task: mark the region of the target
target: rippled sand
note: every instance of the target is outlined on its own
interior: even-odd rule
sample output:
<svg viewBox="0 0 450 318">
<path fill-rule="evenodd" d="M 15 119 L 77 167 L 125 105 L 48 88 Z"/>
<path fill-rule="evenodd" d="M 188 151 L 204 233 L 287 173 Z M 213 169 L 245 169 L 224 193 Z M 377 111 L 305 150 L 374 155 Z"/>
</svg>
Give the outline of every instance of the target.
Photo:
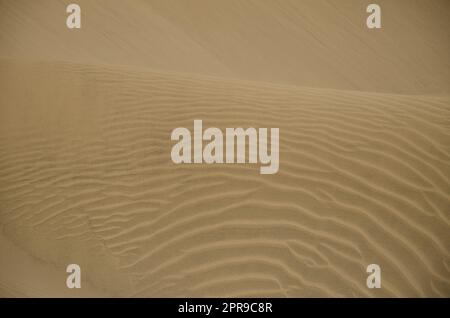
<svg viewBox="0 0 450 318">
<path fill-rule="evenodd" d="M 110 1 L 98 3 L 79 1 L 87 17 L 79 34 L 64 29 L 64 2 L 43 1 L 41 7 L 25 6 L 29 1 L 1 1 L 0 11 L 0 296 L 46 296 L 245 297 L 337 297 L 450 296 L 450 102 L 448 57 L 448 31 L 437 27 L 448 24 L 447 1 L 434 1 L 427 11 L 417 13 L 429 2 L 419 1 L 405 10 L 422 19 L 408 43 L 423 43 L 413 52 L 402 46 L 402 33 L 412 16 L 388 20 L 394 11 L 386 11 L 385 29 L 372 38 L 355 21 L 365 16 L 363 1 L 350 1 L 339 8 L 337 1 L 245 1 L 205 1 L 185 9 L 181 1 Z M 280 169 L 276 175 L 260 175 L 258 165 L 174 165 L 171 160 L 171 131 L 178 126 L 192 129 L 193 119 L 202 119 L 204 127 L 278 127 L 280 131 Z M 82 289 L 67 290 L 65 268 L 72 262 L 82 267 Z M 366 265 L 378 263 L 382 270 L 382 289 L 366 288 Z M 388 9 L 402 10 L 401 2 L 378 1 Z M 342 26 L 336 31 L 325 22 Z"/>
</svg>

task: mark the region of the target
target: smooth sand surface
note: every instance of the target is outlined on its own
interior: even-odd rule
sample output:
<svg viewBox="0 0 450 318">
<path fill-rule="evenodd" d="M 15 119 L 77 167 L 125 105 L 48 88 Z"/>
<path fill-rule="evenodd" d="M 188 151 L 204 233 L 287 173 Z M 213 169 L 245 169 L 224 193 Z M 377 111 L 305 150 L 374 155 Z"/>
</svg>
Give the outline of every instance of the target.
<svg viewBox="0 0 450 318">
<path fill-rule="evenodd" d="M 333 297 L 450 296 L 450 145 L 449 18 L 448 1 L 417 1 L 405 7 L 406 1 L 378 1 L 384 6 L 384 29 L 377 35 L 364 27 L 366 1 L 349 1 L 339 6 L 337 1 L 202 1 L 187 7 L 180 1 L 78 1 L 86 15 L 81 31 L 65 29 L 65 1 L 14 1 L 0 0 L 0 296 L 74 297 L 119 296 Z M 258 165 L 174 165 L 171 160 L 171 131 L 178 126 L 192 129 L 193 119 L 202 119 L 204 127 L 280 127 L 280 171 L 273 175 L 260 175 Z M 65 285 L 67 264 L 78 263 L 82 269 L 82 289 L 70 291 Z M 366 265 L 378 263 L 382 270 L 382 289 L 366 288 Z"/>
<path fill-rule="evenodd" d="M 382 32 L 366 28 L 366 6 L 372 1 L 360 0 L 191 0 L 187 1 L 175 0 L 76 0 L 82 9 L 82 28 L 76 31 L 67 29 L 65 8 L 72 1 L 41 0 L 37 1 L 19 0 L 0 0 L 0 57 L 128 65 L 155 70 L 191 73 L 241 79 L 315 87 L 411 94 L 450 94 L 450 4 L 448 0 L 419 1 L 401 0 L 380 0 L 376 2 L 382 6 Z"/>
</svg>

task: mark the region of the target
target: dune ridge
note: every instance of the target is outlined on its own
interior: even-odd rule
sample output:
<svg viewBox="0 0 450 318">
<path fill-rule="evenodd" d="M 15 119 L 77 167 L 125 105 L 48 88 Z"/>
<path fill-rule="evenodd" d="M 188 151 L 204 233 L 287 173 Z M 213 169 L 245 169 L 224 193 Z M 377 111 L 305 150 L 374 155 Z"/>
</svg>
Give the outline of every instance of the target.
<svg viewBox="0 0 450 318">
<path fill-rule="evenodd" d="M 358 296 L 367 297 L 414 296 L 450 297 L 450 192 L 450 96 L 414 96 L 300 87 L 243 80 L 146 70 L 142 72 L 131 67 L 65 62 L 26 62 L 22 60 L 0 59 L 1 108 L 0 125 L 0 228 L 6 238 L 44 264 L 64 270 L 67 262 L 78 262 L 83 269 L 84 281 L 101 293 L 114 296 L 224 296 L 229 297 Z M 177 127 L 191 127 L 194 119 L 202 119 L 205 125 L 216 127 L 280 127 L 280 171 L 274 175 L 259 175 L 257 166 L 237 165 L 174 165 L 170 159 L 170 132 Z M 367 290 L 365 267 L 371 263 L 380 264 L 383 270 L 383 289 Z M 21 292 L 19 286 L 0 287 L 1 294 Z"/>
</svg>

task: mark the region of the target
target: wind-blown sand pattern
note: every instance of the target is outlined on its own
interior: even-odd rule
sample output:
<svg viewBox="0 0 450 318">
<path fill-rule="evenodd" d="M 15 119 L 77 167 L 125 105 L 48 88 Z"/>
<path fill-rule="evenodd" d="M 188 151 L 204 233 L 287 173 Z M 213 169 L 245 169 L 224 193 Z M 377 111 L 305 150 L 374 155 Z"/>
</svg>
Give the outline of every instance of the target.
<svg viewBox="0 0 450 318">
<path fill-rule="evenodd" d="M 205 70 L 181 62 L 170 67 L 172 59 L 161 54 L 125 63 L 126 49 L 95 61 L 94 53 L 85 53 L 86 59 L 63 55 L 50 41 L 47 54 L 41 46 L 34 57 L 17 43 L 27 43 L 18 30 L 28 30 L 28 21 L 20 29 L 22 2 L 2 1 L 1 19 L 0 56 L 0 296 L 45 296 L 244 297 L 353 297 L 393 297 L 397 296 L 450 297 L 450 127 L 449 60 L 438 58 L 450 44 L 433 41 L 435 48 L 417 48 L 433 51 L 429 64 L 423 62 L 405 76 L 401 69 L 421 54 L 412 53 L 396 70 L 403 82 L 387 77 L 390 65 L 374 74 L 353 70 L 343 73 L 352 62 L 326 77 L 326 67 L 311 66 L 306 72 L 324 77 L 323 85 L 314 85 L 315 79 L 304 74 L 290 80 L 268 75 L 279 66 L 271 63 L 266 69 L 238 72 L 239 60 L 232 67 L 217 55 L 218 44 L 198 40 L 205 35 L 184 27 L 185 39 L 197 44 L 199 49 L 184 61 L 205 61 Z M 194 118 L 203 120 L 204 127 L 280 127 L 280 171 L 273 175 L 260 175 L 258 165 L 175 165 L 170 158 L 172 129 L 180 127 L 192 128 Z M 168 25 L 159 25 L 166 33 L 175 28 L 181 11 L 170 10 L 169 1 L 126 1 L 144 18 L 147 11 Z M 68 290 L 65 284 L 65 267 L 72 262 L 82 267 L 82 289 Z M 382 270 L 382 289 L 366 288 L 366 265 L 378 263 Z M 102 14 L 124 14 L 125 2 L 109 1 Z M 438 21 L 447 2 L 437 0 L 424 15 L 435 12 Z M 304 8 L 318 9 L 337 2 L 305 1 Z M 46 1 L 43 11 L 56 15 L 55 2 Z M 55 28 L 55 33 L 41 38 L 53 40 L 67 30 Z M 318 20 L 314 38 L 323 36 Z M 255 55 L 261 48 L 256 45 L 246 53 Z M 279 4 L 272 4 L 274 11 L 289 9 Z M 232 13 L 239 2 L 227 2 Z M 91 8 L 87 2 L 79 1 L 84 9 Z M 56 2 L 58 10 L 64 7 L 64 1 Z M 6 34 L 3 26 L 14 25 Z M 402 57 L 402 50 L 392 60 Z M 289 68 L 289 58 L 282 68 Z M 249 26 L 259 22 L 248 20 Z"/>
</svg>

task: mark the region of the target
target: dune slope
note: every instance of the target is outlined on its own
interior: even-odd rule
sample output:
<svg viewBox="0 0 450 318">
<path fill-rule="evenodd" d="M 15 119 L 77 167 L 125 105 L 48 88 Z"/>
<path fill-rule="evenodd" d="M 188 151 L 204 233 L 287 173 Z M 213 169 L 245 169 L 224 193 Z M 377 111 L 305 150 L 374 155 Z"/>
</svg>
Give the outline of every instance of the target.
<svg viewBox="0 0 450 318">
<path fill-rule="evenodd" d="M 40 265 L 29 267 L 30 273 L 48 273 L 48 279 L 59 280 L 45 266 L 65 272 L 65 266 L 73 262 L 81 264 L 84 282 L 100 294 L 130 296 L 450 296 L 450 146 L 450 101 L 448 97 L 408 96 L 315 89 L 161 72 L 141 71 L 128 67 L 106 66 L 69 63 L 21 62 L 2 59 L 0 63 L 0 224 L 3 237 Z M 193 119 L 202 119 L 205 127 L 280 127 L 280 171 L 274 175 L 260 175 L 258 165 L 174 165 L 170 159 L 170 132 L 177 127 L 192 127 Z M 367 290 L 365 267 L 375 262 L 382 267 L 383 289 Z M 38 286 L 5 286 L 7 280 L 0 283 L 0 293 L 31 295 Z M 6 259 L 8 250 L 0 249 L 0 259 Z M 67 291 L 62 281 L 61 290 Z"/>
<path fill-rule="evenodd" d="M 38 1 L 16 0 L 0 0 L 0 57 L 8 58 L 58 60 L 86 63 L 129 65 L 156 70 L 181 72 L 313 87 L 409 94 L 450 94 L 450 2 L 446 0 L 394 0 L 380 0 L 376 2 L 382 7 L 382 30 L 371 30 L 366 27 L 366 6 L 371 2 L 364 0 L 286 0 L 282 1 L 264 0 L 192 0 L 188 1 L 166 0 L 78 0 L 82 13 L 82 28 L 78 30 L 67 30 L 65 8 L 71 1 L 42 0 Z"/>
</svg>

